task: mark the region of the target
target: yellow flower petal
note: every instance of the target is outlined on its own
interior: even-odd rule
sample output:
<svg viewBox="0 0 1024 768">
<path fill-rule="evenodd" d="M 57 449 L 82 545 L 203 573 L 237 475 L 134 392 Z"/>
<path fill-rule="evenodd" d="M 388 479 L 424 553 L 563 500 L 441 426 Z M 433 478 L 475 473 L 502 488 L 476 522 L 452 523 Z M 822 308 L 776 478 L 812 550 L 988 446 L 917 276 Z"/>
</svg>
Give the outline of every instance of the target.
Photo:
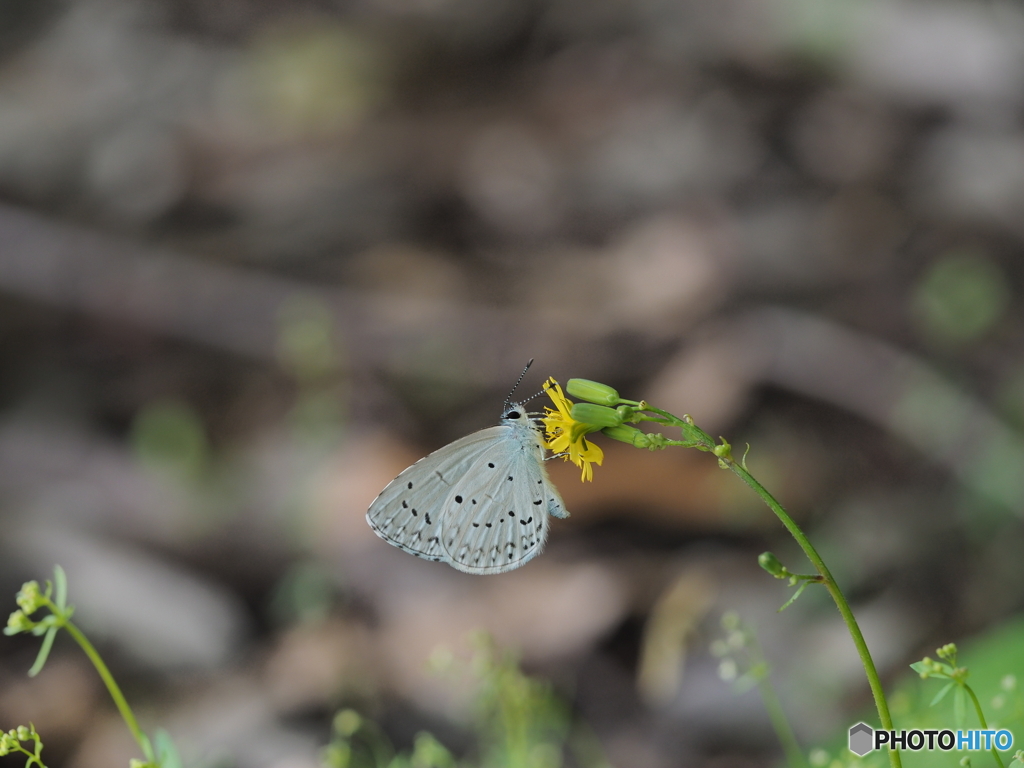
<svg viewBox="0 0 1024 768">
<path fill-rule="evenodd" d="M 590 443 L 584 436 L 588 431 L 593 431 L 594 427 L 574 420 L 571 416 L 571 402 L 566 398 L 559 385 L 552 377 L 545 383 L 544 390 L 555 404 L 555 409 L 546 408 L 546 415 L 542 418 L 545 428 L 547 448 L 569 460 L 581 468 L 581 481 L 588 481 L 593 479 L 592 464 L 602 465 L 603 459 L 603 452 L 600 447 Z"/>
</svg>

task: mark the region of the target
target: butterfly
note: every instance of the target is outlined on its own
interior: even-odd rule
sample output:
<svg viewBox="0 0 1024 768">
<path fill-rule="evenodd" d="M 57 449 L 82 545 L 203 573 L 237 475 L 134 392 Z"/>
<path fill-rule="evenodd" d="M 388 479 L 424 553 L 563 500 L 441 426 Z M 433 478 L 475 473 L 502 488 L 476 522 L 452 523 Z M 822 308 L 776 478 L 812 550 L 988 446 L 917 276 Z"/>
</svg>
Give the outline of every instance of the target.
<svg viewBox="0 0 1024 768">
<path fill-rule="evenodd" d="M 387 542 L 418 557 L 444 563 L 470 574 L 498 574 L 520 567 L 542 551 L 548 532 L 549 516 L 564 518 L 569 516 L 558 491 L 549 478 L 545 466 L 545 448 L 540 429 L 528 416 L 521 403 L 511 402 L 512 395 L 531 364 L 527 365 L 505 403 L 499 425 L 486 428 L 454 441 L 414 463 L 387 485 L 370 507 L 365 518 L 376 534 Z"/>
</svg>

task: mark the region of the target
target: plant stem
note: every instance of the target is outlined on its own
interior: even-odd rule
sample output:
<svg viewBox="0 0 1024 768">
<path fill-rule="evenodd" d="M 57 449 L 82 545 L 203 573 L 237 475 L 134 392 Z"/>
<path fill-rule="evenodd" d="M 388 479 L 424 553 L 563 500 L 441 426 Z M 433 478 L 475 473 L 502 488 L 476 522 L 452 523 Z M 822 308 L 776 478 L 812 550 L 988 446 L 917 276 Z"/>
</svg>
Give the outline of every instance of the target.
<svg viewBox="0 0 1024 768">
<path fill-rule="evenodd" d="M 664 445 L 678 445 L 683 444 L 714 453 L 723 467 L 731 470 L 759 495 L 792 535 L 821 576 L 822 582 L 833 598 L 853 640 L 868 680 L 882 727 L 887 730 L 892 730 L 892 722 L 881 681 L 860 628 L 843 593 L 822 559 L 801 529 L 776 499 L 740 464 L 731 457 L 729 446 L 725 444 L 718 446 L 708 434 L 694 425 L 688 417 L 681 419 L 668 412 L 648 405 L 646 411 L 657 414 L 658 418 L 645 417 L 639 420 L 649 420 L 677 427 L 683 432 L 684 441 L 665 440 Z M 903 768 L 899 751 L 890 749 L 889 756 L 892 768 Z"/>
<path fill-rule="evenodd" d="M 44 764 L 40 760 L 39 756 L 27 750 L 19 744 L 14 749 L 29 757 L 26 763 L 26 767 L 33 763 L 37 764 L 41 768 L 45 768 Z"/>
<path fill-rule="evenodd" d="M 71 621 L 65 621 L 63 625 L 79 645 L 92 662 L 98 673 L 104 682 L 121 715 L 148 762 L 154 762 L 154 757 L 148 737 L 142 732 L 128 703 L 105 663 L 91 643 L 81 631 Z"/>
<path fill-rule="evenodd" d="M 787 761 L 791 768 L 807 768 L 807 762 L 783 709 L 776 693 L 767 676 L 757 681 L 757 685 L 762 701 L 785 753 Z"/>
<path fill-rule="evenodd" d="M 963 682 L 963 687 L 970 696 L 974 704 L 982 729 L 988 730 L 988 726 L 979 701 L 971 687 Z M 993 744 L 991 751 L 997 762 L 1000 768 L 1005 768 L 997 749 Z"/>
<path fill-rule="evenodd" d="M 772 495 L 745 469 L 730 458 L 720 458 L 721 462 L 731 470 L 756 492 L 780 520 L 797 542 L 823 579 L 823 583 L 833 598 L 853 640 L 865 670 L 882 727 L 886 730 L 893 730 L 892 722 L 882 684 L 869 650 L 856 620 L 843 593 L 822 559 L 801 529 Z M 899 750 L 889 750 L 891 768 L 902 768 Z"/>
</svg>

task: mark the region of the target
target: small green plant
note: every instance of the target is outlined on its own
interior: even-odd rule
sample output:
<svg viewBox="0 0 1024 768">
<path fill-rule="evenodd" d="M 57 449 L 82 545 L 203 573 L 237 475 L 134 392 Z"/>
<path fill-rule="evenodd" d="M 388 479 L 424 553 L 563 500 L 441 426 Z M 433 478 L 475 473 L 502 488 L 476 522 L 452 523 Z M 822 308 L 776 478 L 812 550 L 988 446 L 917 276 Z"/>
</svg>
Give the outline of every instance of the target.
<svg viewBox="0 0 1024 768">
<path fill-rule="evenodd" d="M 972 702 L 982 729 L 989 729 L 983 709 L 975 692 L 966 681 L 970 671 L 965 667 L 957 667 L 957 646 L 951 642 L 937 649 L 936 653 L 942 661 L 937 661 L 926 656 L 921 660 L 910 665 L 913 670 L 919 674 L 922 679 L 938 679 L 947 681 L 930 702 L 930 706 L 935 706 L 952 690 L 954 694 L 954 720 L 959 725 L 964 723 L 967 698 Z M 1006 768 L 997 749 L 994 745 L 990 750 L 999 768 Z"/>
<path fill-rule="evenodd" d="M 181 768 L 181 760 L 168 734 L 159 730 L 154 737 L 156 748 L 140 727 L 127 701 L 106 665 L 93 645 L 71 619 L 75 608 L 67 604 L 67 579 L 63 570 L 58 564 L 54 570 L 54 581 L 47 581 L 43 590 L 35 580 L 25 583 L 15 598 L 19 609 L 10 614 L 4 634 L 10 636 L 26 632 L 44 638 L 36 659 L 28 674 L 33 677 L 40 672 L 48 659 L 57 632 L 62 629 L 67 631 L 90 659 L 107 688 L 121 715 L 144 755 L 145 760 L 133 759 L 129 768 Z M 36 764 L 43 766 L 38 760 L 38 752 L 43 747 L 36 734 Z M 40 618 L 33 618 L 43 608 L 49 612 Z M 34 734 L 34 728 L 24 732 Z M 20 737 L 20 730 L 15 732 Z"/>
<path fill-rule="evenodd" d="M 397 754 L 387 737 L 374 722 L 363 717 L 353 709 L 344 709 L 337 713 L 332 724 L 332 740 L 321 753 L 321 763 L 324 768 L 455 768 L 456 764 L 450 752 L 428 732 L 421 732 L 416 736 L 412 752 L 408 754 Z"/>
<path fill-rule="evenodd" d="M 498 649 L 489 637 L 481 632 L 474 640 L 476 649 L 468 665 L 456 664 L 448 653 L 437 653 L 434 662 L 439 671 L 456 675 L 471 674 L 476 690 L 473 706 L 473 727 L 478 740 L 476 757 L 456 761 L 449 750 L 428 732 L 419 733 L 410 752 L 398 753 L 377 725 L 350 709 L 341 710 L 334 718 L 331 742 L 322 753 L 322 765 L 326 768 L 483 768 L 562 768 L 567 748 L 572 754 L 575 764 L 584 768 L 608 768 L 608 764 L 594 736 L 584 724 L 572 720 L 568 709 L 546 682 L 524 674 L 512 653 Z"/>
<path fill-rule="evenodd" d="M 801 749 L 770 678 L 771 671 L 752 626 L 743 622 L 739 615 L 734 612 L 726 612 L 720 621 L 725 636 L 715 640 L 711 646 L 711 653 L 720 659 L 719 676 L 723 681 L 731 683 L 737 693 L 743 693 L 752 688 L 757 688 L 777 736 L 784 750 L 789 768 L 808 768 L 808 763 Z"/>
<path fill-rule="evenodd" d="M 34 725 L 30 723 L 28 727 L 21 725 L 5 733 L 0 733 L 0 757 L 12 754 L 22 754 L 26 756 L 25 768 L 35 765 L 39 768 L 46 768 L 40 757 L 43 748 L 43 744 L 40 736 L 36 731 Z M 33 744 L 32 749 L 27 749 L 21 744 L 32 740 Z"/>
</svg>

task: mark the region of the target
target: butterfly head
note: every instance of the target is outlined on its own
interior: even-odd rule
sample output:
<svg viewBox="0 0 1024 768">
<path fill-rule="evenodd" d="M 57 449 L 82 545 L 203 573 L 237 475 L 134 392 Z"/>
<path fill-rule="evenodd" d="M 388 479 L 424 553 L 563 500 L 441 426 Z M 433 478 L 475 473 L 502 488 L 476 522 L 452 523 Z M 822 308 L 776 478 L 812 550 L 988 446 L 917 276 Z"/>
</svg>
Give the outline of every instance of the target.
<svg viewBox="0 0 1024 768">
<path fill-rule="evenodd" d="M 501 418 L 502 421 L 518 421 L 525 420 L 527 417 L 525 410 L 521 403 L 507 403 L 502 413 Z"/>
</svg>

